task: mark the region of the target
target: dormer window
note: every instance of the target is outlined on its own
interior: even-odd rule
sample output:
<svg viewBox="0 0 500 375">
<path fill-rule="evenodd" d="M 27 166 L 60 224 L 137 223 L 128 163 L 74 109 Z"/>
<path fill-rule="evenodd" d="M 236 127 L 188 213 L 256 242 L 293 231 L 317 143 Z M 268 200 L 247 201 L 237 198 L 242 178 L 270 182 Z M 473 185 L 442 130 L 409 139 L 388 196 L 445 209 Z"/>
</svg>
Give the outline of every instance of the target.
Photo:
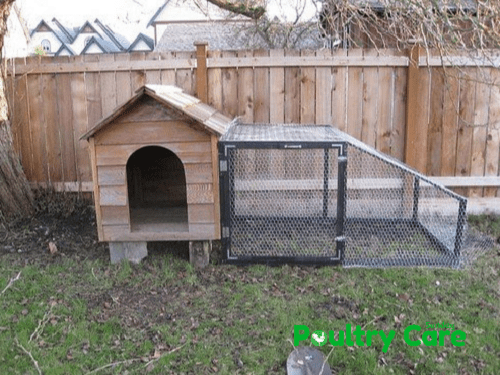
<svg viewBox="0 0 500 375">
<path fill-rule="evenodd" d="M 45 39 L 41 41 L 41 44 L 42 48 L 45 53 L 50 53 L 51 51 L 51 44 L 49 40 Z"/>
<path fill-rule="evenodd" d="M 92 39 L 91 35 L 90 37 L 87 37 L 84 41 L 84 46 L 87 46 L 91 39 Z"/>
</svg>

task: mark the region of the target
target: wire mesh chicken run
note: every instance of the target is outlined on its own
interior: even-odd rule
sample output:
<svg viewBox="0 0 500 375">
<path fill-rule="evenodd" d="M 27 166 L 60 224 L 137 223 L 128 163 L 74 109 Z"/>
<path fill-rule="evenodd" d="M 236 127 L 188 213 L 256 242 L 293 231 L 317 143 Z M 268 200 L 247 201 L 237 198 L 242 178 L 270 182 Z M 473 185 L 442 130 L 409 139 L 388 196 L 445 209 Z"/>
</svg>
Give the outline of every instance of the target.
<svg viewBox="0 0 500 375">
<path fill-rule="evenodd" d="M 330 126 L 280 125 L 253 125 L 234 123 L 219 142 L 222 239 L 224 262 L 236 264 L 258 263 L 341 264 L 346 267 L 426 266 L 459 267 L 465 263 L 467 255 L 463 253 L 466 230 L 466 208 L 467 200 L 398 161 L 379 152 L 348 135 Z"/>
</svg>

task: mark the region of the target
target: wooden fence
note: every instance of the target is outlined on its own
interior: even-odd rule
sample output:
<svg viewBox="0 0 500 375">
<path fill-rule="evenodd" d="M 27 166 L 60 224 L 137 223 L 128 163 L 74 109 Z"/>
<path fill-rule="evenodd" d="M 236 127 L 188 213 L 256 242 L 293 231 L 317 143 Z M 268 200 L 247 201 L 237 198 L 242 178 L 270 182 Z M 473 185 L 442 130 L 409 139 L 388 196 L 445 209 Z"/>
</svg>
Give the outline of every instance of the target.
<svg viewBox="0 0 500 375">
<path fill-rule="evenodd" d="M 439 66 L 440 61 L 426 61 L 426 57 L 394 50 L 355 50 L 346 51 L 299 51 L 285 50 L 257 51 L 209 51 L 207 60 L 193 52 L 115 54 L 51 58 L 37 57 L 7 61 L 8 74 L 7 85 L 15 147 L 19 154 L 29 181 L 63 187 L 69 190 L 91 191 L 91 173 L 86 141 L 79 141 L 79 137 L 145 84 L 174 84 L 195 95 L 198 63 L 205 67 L 207 102 L 229 116 L 240 116 L 244 122 L 278 123 L 331 124 L 385 153 L 407 162 L 424 173 L 435 176 L 490 176 L 483 180 L 493 183 L 459 189 L 460 193 L 476 196 L 497 197 L 499 176 L 500 142 L 500 87 L 491 82 L 500 82 L 500 70 L 491 66 L 476 67 L 464 61 L 461 68 Z"/>
</svg>

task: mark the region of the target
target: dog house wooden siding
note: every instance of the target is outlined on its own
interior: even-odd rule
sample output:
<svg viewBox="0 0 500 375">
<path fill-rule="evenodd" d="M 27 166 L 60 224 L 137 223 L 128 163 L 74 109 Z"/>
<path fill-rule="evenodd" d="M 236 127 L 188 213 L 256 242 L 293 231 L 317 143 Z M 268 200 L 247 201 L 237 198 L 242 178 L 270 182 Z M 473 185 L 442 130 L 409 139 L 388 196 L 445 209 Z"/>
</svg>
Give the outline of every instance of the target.
<svg viewBox="0 0 500 375">
<path fill-rule="evenodd" d="M 220 238 L 219 180 L 217 145 L 220 135 L 224 133 L 231 120 L 196 98 L 183 93 L 181 89 L 171 86 L 147 85 L 138 90 L 130 100 L 116 109 L 113 114 L 99 122 L 94 128 L 81 137 L 89 141 L 94 187 L 94 194 L 99 241 L 157 241 L 180 240 L 211 240 Z M 162 226 L 142 225 L 140 230 L 136 230 L 132 227 L 127 174 L 127 162 L 134 153 L 149 146 L 155 146 L 168 150 L 180 159 L 184 169 L 187 206 L 187 222 L 184 230 L 179 230 L 166 224 Z"/>
</svg>

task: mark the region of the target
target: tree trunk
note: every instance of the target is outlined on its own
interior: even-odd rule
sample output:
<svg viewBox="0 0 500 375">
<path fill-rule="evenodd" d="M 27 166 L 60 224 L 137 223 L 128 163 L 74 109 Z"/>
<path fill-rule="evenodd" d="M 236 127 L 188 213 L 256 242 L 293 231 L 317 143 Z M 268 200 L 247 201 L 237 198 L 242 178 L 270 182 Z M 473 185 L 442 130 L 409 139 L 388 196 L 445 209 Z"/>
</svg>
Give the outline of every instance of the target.
<svg viewBox="0 0 500 375">
<path fill-rule="evenodd" d="M 2 73 L 0 76 L 0 219 L 16 216 L 24 216 L 33 212 L 33 197 L 31 189 L 23 171 L 18 157 L 13 148 L 12 136 L 8 114 L 8 106 L 5 93 L 5 87 L 4 76 Z M 7 19 L 14 0 L 0 0 L 0 51 L 2 50 L 4 42 L 4 37 L 7 30 Z"/>
</svg>

